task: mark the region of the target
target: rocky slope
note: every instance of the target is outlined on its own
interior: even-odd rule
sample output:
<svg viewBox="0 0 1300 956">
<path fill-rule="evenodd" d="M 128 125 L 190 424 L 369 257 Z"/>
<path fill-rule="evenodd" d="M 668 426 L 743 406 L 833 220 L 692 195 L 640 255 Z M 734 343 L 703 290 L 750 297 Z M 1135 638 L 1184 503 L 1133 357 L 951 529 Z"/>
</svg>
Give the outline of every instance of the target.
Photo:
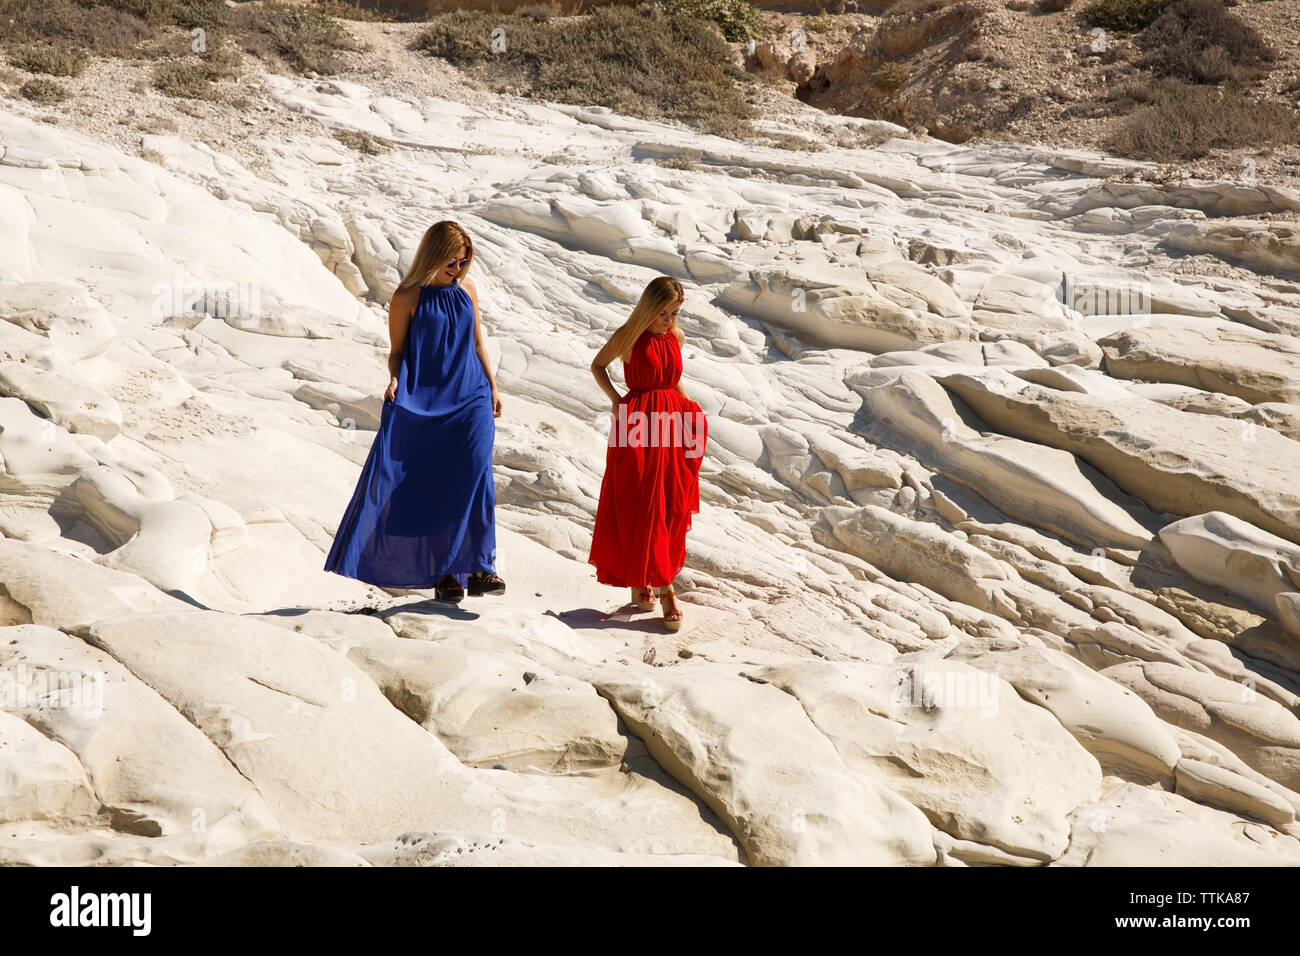
<svg viewBox="0 0 1300 956">
<path fill-rule="evenodd" d="M 1300 245 L 1275 214 L 1300 207 L 1287 188 L 1200 181 L 1149 184 L 1141 166 L 1032 146 L 953 146 L 873 122 L 797 110 L 767 122 L 880 144 L 805 153 L 740 144 L 591 109 L 465 92 L 445 73 L 442 96 L 383 77 L 316 80 L 264 76 L 239 141 L 146 133 L 143 160 L 72 111 L 52 118 L 10 99 L 0 114 L 0 841 L 0 863 L 897 865 L 1300 864 L 1300 494 L 1300 407 L 1293 392 L 1300 334 Z M 476 280 L 506 403 L 495 446 L 501 565 L 510 594 L 447 608 L 319 570 L 377 423 L 387 337 L 383 306 L 429 222 L 455 217 L 476 237 Z M 687 625 L 669 635 L 584 564 L 605 452 L 605 406 L 586 365 L 650 277 L 667 271 L 685 282 L 686 386 L 710 417 L 710 441 L 681 590 Z M 379 157 L 349 151 L 329 132 L 363 129 L 398 145 Z"/>
<path fill-rule="evenodd" d="M 763 76 L 773 89 L 834 112 L 898 121 L 956 143 L 965 141 L 1048 144 L 1070 149 L 1102 149 L 1163 79 L 1145 60 L 1141 35 L 1102 31 L 1085 19 L 1082 0 L 1059 10 L 1033 0 L 904 0 L 887 8 L 863 6 L 862 12 L 812 17 L 768 12 L 748 69 Z M 1175 161 L 1150 172 L 1162 181 L 1193 177 L 1300 187 L 1300 142 L 1265 143 L 1246 135 L 1238 146 L 1199 142 L 1203 156 Z M 1266 0 L 1231 3 L 1229 15 L 1264 38 L 1276 56 L 1265 73 L 1247 86 L 1250 99 L 1298 105 L 1300 90 L 1300 11 L 1295 4 Z"/>
</svg>

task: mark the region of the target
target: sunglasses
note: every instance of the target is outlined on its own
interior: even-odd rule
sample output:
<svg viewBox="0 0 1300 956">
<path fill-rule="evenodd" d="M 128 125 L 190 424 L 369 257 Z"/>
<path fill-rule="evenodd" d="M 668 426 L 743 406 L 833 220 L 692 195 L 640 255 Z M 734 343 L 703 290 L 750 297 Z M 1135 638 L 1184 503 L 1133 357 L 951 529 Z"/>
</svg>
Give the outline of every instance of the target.
<svg viewBox="0 0 1300 956">
<path fill-rule="evenodd" d="M 448 268 L 461 268 L 469 262 L 469 256 L 461 259 L 453 259 L 448 262 Z"/>
</svg>

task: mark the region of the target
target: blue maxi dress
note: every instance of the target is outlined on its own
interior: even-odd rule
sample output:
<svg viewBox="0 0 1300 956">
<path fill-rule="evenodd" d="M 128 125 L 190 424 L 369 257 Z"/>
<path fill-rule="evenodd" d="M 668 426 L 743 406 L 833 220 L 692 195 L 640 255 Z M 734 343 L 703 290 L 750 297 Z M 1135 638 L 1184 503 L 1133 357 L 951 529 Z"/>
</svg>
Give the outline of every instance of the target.
<svg viewBox="0 0 1300 956">
<path fill-rule="evenodd" d="M 423 286 L 407 333 L 394 401 L 384 401 L 379 428 L 326 560 L 325 570 L 383 587 L 425 589 L 449 573 L 464 587 L 470 571 L 495 571 L 496 553 L 492 460 L 495 431 L 490 384 L 474 347 L 474 316 L 471 298 L 457 280 L 447 286 Z"/>
</svg>

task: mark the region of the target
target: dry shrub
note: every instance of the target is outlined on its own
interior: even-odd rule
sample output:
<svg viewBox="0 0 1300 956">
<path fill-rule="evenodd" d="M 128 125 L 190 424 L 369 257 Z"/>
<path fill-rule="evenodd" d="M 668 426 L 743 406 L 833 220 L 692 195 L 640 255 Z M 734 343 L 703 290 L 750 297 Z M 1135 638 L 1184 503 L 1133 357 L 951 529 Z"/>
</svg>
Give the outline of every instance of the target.
<svg viewBox="0 0 1300 956">
<path fill-rule="evenodd" d="M 942 120 L 934 119 L 928 127 L 931 136 L 956 144 L 964 143 L 977 134 L 977 129 L 969 124 L 962 122 L 947 123 Z"/>
<path fill-rule="evenodd" d="M 365 131 L 346 129 L 334 130 L 334 138 L 347 147 L 369 155 L 381 155 L 391 151 L 394 143 L 382 137 L 375 136 Z"/>
<path fill-rule="evenodd" d="M 38 77 L 24 83 L 19 90 L 20 94 L 28 100 L 45 105 L 51 105 L 67 100 L 71 95 L 69 91 L 56 81 L 43 77 Z"/>
<path fill-rule="evenodd" d="M 1088 25 L 1121 32 L 1135 32 L 1143 29 L 1156 19 L 1171 0 L 1094 0 L 1081 10 L 1081 17 Z"/>
<path fill-rule="evenodd" d="M 780 133 L 770 135 L 769 139 L 773 145 L 779 148 L 798 151 L 821 151 L 827 148 L 825 143 L 794 134 Z"/>
<path fill-rule="evenodd" d="M 873 73 L 871 80 L 872 85 L 886 93 L 895 91 L 905 84 L 910 76 L 910 71 L 907 66 L 901 63 L 892 61 L 883 64 Z"/>
<path fill-rule="evenodd" d="M 435 18 L 415 41 L 415 48 L 476 70 L 499 85 L 519 83 L 536 96 L 562 102 L 599 105 L 644 118 L 679 120 L 720 135 L 738 137 L 748 136 L 753 112 L 738 91 L 737 83 L 751 81 L 732 61 L 730 49 L 713 26 L 695 18 L 644 15 L 630 8 L 597 8 L 587 19 L 539 22 L 523 17 L 462 10 Z M 500 29 L 505 48 L 493 51 L 493 29 Z"/>
<path fill-rule="evenodd" d="M 896 0 L 885 11 L 886 15 L 895 15 L 926 14 L 935 12 L 946 7 L 954 5 L 963 0 Z"/>
<path fill-rule="evenodd" d="M 1266 65 L 1277 61 L 1278 53 L 1252 27 L 1226 8 L 1221 0 L 1178 0 L 1170 5 L 1139 35 L 1138 44 L 1148 52 L 1139 65 L 1151 69 L 1159 75 L 1172 76 L 1200 83 L 1218 83 L 1227 80 L 1246 83 L 1267 73 Z"/>
<path fill-rule="evenodd" d="M 381 9 L 361 6 L 360 0 L 314 0 L 314 4 L 317 11 L 331 17 L 338 19 L 368 22 L 395 22 L 395 16 Z"/>
<path fill-rule="evenodd" d="M 154 86 L 169 96 L 192 99 L 215 100 L 220 97 L 216 82 L 233 76 L 233 69 L 225 60 L 203 59 L 195 57 L 162 63 L 156 66 L 154 72 Z"/>
<path fill-rule="evenodd" d="M 542 21 L 548 20 L 560 14 L 555 6 L 545 4 L 536 3 L 520 6 L 513 11 L 516 16 Z"/>
<path fill-rule="evenodd" d="M 882 18 L 866 50 L 867 54 L 876 53 L 886 58 L 897 59 L 908 56 L 975 23 L 983 16 L 980 8 L 972 3 L 947 0 L 903 0 L 889 9 L 888 15 Z"/>
<path fill-rule="evenodd" d="M 0 0 L 0 22 L 8 26 L 0 37 L 0 41 L 9 51 L 19 44 L 43 43 L 69 52 L 82 51 L 92 54 L 137 58 L 149 55 L 146 44 L 153 36 L 150 25 L 135 14 L 115 6 L 83 4 L 67 0 Z"/>
<path fill-rule="evenodd" d="M 355 41 L 328 13 L 330 5 L 300 6 L 275 0 L 229 6 L 222 0 L 0 0 L 0 22 L 7 26 L 0 38 L 0 46 L 12 57 L 18 49 L 41 43 L 56 52 L 40 54 L 53 64 L 57 55 L 68 63 L 85 54 L 132 59 L 160 59 L 191 51 L 192 31 L 201 29 L 208 49 L 220 47 L 228 39 L 249 50 L 280 59 L 297 71 L 329 72 L 341 66 L 336 53 L 357 48 Z"/>
<path fill-rule="evenodd" d="M 291 68 L 301 73 L 329 74 L 341 71 L 345 65 L 339 53 L 360 48 L 355 40 L 333 18 L 319 10 L 280 2 L 265 2 L 258 7 L 239 7 L 240 24 L 249 32 L 244 44 L 253 52 L 274 54 L 286 61 Z"/>
<path fill-rule="evenodd" d="M 1233 85 L 1222 89 L 1173 81 L 1165 85 L 1149 105 L 1140 108 L 1125 119 L 1111 136 L 1108 145 L 1118 154 L 1129 157 L 1162 161 L 1171 161 L 1200 158 L 1216 148 L 1279 146 L 1293 142 L 1300 136 L 1300 113 L 1286 104 L 1247 96 Z"/>
<path fill-rule="evenodd" d="M 84 71 L 88 59 L 83 50 L 52 44 L 42 44 L 21 47 L 10 54 L 10 61 L 17 67 L 31 73 L 39 73 L 55 76 L 76 77 Z"/>
</svg>

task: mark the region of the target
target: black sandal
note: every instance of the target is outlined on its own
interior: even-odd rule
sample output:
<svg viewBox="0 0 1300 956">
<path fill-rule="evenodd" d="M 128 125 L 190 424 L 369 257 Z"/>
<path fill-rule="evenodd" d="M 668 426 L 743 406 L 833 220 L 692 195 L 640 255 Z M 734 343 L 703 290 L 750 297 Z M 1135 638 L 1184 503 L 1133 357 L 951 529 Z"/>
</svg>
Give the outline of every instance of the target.
<svg viewBox="0 0 1300 956">
<path fill-rule="evenodd" d="M 471 596 L 481 596 L 485 594 L 499 595 L 505 593 L 505 582 L 493 572 L 483 571 L 470 574 L 468 580 L 469 587 L 468 592 Z"/>
<path fill-rule="evenodd" d="M 436 583 L 435 592 L 437 600 L 453 603 L 458 603 L 465 597 L 465 588 L 461 586 L 455 577 L 451 575 L 445 575 Z"/>
</svg>

